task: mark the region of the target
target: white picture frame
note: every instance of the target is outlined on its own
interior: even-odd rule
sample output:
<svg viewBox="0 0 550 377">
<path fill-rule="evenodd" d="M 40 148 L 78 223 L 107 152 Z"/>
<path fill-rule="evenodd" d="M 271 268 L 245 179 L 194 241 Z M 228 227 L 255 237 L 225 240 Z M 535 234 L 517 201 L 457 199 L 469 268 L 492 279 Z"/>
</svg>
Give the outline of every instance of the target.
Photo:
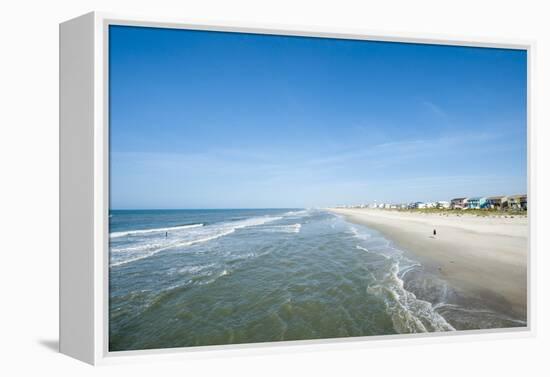
<svg viewBox="0 0 550 377">
<path fill-rule="evenodd" d="M 533 181 L 534 131 L 532 123 L 532 82 L 534 42 L 526 41 L 447 37 L 401 33 L 379 33 L 360 30 L 330 29 L 301 26 L 257 25 L 222 22 L 210 25 L 176 20 L 92 12 L 60 24 L 60 352 L 91 364 L 105 364 L 140 360 L 179 359 L 190 357 L 209 357 L 213 355 L 258 354 L 273 352 L 294 352 L 296 348 L 311 350 L 379 346 L 391 344 L 419 344 L 428 342 L 468 341 L 475 340 L 533 336 L 535 332 L 534 304 L 534 264 L 536 253 L 533 242 L 535 204 L 530 204 L 529 226 L 527 327 L 517 329 L 471 330 L 452 333 L 435 333 L 407 335 L 389 335 L 349 338 L 253 344 L 108 352 L 108 255 L 109 165 L 108 112 L 108 25 L 126 25 L 184 29 L 335 38 L 448 45 L 521 49 L 527 51 L 528 75 L 527 129 L 528 147 L 528 195 L 531 203 L 538 202 Z"/>
</svg>

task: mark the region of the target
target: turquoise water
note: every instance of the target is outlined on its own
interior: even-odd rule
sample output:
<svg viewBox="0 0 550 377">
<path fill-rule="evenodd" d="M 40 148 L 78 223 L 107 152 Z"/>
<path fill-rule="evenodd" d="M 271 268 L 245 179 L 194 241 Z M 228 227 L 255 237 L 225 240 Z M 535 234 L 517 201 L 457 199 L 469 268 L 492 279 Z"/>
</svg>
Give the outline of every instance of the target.
<svg viewBox="0 0 550 377">
<path fill-rule="evenodd" d="M 470 310 L 468 319 L 464 320 L 464 308 L 449 303 L 453 292 L 446 282 L 424 271 L 421 265 L 378 233 L 368 228 L 346 222 L 343 218 L 322 210 L 279 209 L 275 210 L 216 210 L 112 211 L 110 218 L 110 272 L 109 345 L 110 351 L 343 337 L 510 326 L 480 310 Z"/>
</svg>

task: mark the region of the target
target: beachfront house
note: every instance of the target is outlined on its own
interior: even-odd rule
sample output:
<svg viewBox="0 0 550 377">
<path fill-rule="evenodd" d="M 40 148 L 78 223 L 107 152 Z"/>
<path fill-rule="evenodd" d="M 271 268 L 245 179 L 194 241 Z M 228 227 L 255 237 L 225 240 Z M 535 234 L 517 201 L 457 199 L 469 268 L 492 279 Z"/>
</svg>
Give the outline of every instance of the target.
<svg viewBox="0 0 550 377">
<path fill-rule="evenodd" d="M 487 198 L 487 208 L 500 210 L 506 208 L 507 206 L 507 202 L 508 198 L 504 196 L 493 196 Z"/>
<path fill-rule="evenodd" d="M 462 209 L 466 208 L 467 202 L 467 198 L 461 197 L 463 198 L 456 198 L 452 199 L 450 205 L 451 209 Z"/>
<path fill-rule="evenodd" d="M 519 200 L 517 200 L 517 196 L 510 196 L 508 199 L 508 208 L 511 209 L 519 209 L 520 203 L 519 205 Z"/>
<path fill-rule="evenodd" d="M 437 208 L 446 209 L 450 208 L 450 202 L 446 201 L 438 201 L 437 204 Z"/>
<path fill-rule="evenodd" d="M 522 210 L 527 210 L 527 195 L 522 195 L 520 198 L 520 206 Z"/>
<path fill-rule="evenodd" d="M 473 198 L 468 198 L 467 203 L 467 208 L 470 209 L 480 209 L 487 208 L 488 205 L 487 198 L 483 197 L 471 197 Z"/>
<path fill-rule="evenodd" d="M 509 196 L 508 199 L 508 208 L 516 210 L 527 210 L 527 195 L 523 194 L 524 195 L 517 195 Z"/>
</svg>

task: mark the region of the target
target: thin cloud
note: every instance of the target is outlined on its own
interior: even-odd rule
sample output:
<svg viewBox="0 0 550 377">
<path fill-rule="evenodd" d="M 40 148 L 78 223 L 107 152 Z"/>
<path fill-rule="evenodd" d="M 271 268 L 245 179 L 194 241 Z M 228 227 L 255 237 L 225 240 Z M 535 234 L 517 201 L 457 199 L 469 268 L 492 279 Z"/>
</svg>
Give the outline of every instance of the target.
<svg viewBox="0 0 550 377">
<path fill-rule="evenodd" d="M 434 102 L 426 100 L 423 100 L 422 103 L 431 113 L 439 117 L 447 120 L 448 118 L 448 114 L 439 106 L 434 103 Z"/>
</svg>

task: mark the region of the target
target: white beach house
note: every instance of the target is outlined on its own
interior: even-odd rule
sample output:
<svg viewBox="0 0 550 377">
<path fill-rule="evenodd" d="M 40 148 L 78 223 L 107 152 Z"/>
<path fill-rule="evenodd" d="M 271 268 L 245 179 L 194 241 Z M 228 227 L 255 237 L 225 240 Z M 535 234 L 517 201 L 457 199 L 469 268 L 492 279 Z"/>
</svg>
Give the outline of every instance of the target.
<svg viewBox="0 0 550 377">
<path fill-rule="evenodd" d="M 437 208 L 447 209 L 450 208 L 450 202 L 446 201 L 438 201 L 437 204 Z"/>
<path fill-rule="evenodd" d="M 452 199 L 450 205 L 451 209 L 462 209 L 466 208 L 468 198 L 463 197 L 461 198 L 456 198 Z"/>
</svg>

